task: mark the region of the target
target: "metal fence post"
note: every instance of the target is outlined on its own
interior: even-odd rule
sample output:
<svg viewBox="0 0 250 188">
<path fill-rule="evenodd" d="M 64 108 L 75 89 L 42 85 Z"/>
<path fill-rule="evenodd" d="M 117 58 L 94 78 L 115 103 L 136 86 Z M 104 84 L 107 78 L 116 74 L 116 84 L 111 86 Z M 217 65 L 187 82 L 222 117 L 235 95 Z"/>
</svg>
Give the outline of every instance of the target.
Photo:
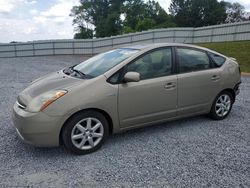
<svg viewBox="0 0 250 188">
<path fill-rule="evenodd" d="M 174 44 L 176 40 L 175 38 L 175 36 L 176 38 L 175 33 L 176 35 L 175 30 L 172 30 L 173 34 L 173 40 Z"/>
<path fill-rule="evenodd" d="M 94 54 L 94 39 L 92 39 L 91 44 L 92 45 L 91 49 L 92 57 Z"/>
<path fill-rule="evenodd" d="M 55 43 L 56 42 L 52 41 L 53 54 L 54 56 L 55 54 Z"/>
<path fill-rule="evenodd" d="M 34 42 L 32 42 L 32 46 L 33 50 L 32 49 L 33 52 L 33 56 L 35 56 L 35 53 Z"/>
<path fill-rule="evenodd" d="M 194 41 L 195 28 L 194 27 L 192 31 L 192 37 L 191 35 L 192 39 L 193 40 L 191 40 L 193 45 Z"/>
<path fill-rule="evenodd" d="M 154 44 L 155 42 L 155 31 L 152 31 L 152 34 L 153 40 L 152 40 Z"/>
<path fill-rule="evenodd" d="M 210 42 L 214 41 L 213 40 L 214 30 L 214 28 L 211 29 Z"/>
<path fill-rule="evenodd" d="M 17 57 L 17 56 L 16 43 L 15 45 L 14 43 L 14 49 L 15 57 Z"/>
<path fill-rule="evenodd" d="M 74 56 L 75 54 L 75 43 L 73 38 L 72 42 L 73 54 Z"/>
<path fill-rule="evenodd" d="M 233 36 L 233 41 L 237 40 L 236 39 L 237 32 L 238 30 L 238 26 L 240 25 L 235 25 L 234 28 L 235 26 Z"/>
</svg>

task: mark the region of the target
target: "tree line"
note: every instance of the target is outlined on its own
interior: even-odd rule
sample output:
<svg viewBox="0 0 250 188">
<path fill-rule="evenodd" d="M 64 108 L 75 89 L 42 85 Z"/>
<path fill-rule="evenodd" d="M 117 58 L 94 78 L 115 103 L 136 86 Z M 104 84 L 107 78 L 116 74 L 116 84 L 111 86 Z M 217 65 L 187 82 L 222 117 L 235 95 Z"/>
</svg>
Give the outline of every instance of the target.
<svg viewBox="0 0 250 188">
<path fill-rule="evenodd" d="M 74 39 L 86 39 L 96 37 L 107 37 L 134 32 L 160 28 L 181 27 L 197 27 L 213 25 L 217 24 L 238 22 L 246 20 L 244 8 L 240 3 L 232 3 L 224 1 L 210 0 L 172 0 L 169 9 L 170 14 L 167 13 L 160 5 L 157 1 L 153 0 L 80 0 L 80 5 L 72 8 L 70 16 L 73 16 L 73 24 L 75 27 L 75 32 Z"/>
</svg>

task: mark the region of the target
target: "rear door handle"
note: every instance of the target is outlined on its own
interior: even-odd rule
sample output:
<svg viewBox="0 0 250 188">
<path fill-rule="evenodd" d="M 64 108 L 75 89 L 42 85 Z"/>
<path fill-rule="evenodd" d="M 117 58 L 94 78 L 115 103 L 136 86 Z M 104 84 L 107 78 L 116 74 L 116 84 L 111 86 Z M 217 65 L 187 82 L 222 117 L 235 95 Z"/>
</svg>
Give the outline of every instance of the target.
<svg viewBox="0 0 250 188">
<path fill-rule="evenodd" d="M 164 87 L 166 89 L 171 89 L 175 88 L 175 84 L 171 82 L 167 83 Z"/>
<path fill-rule="evenodd" d="M 213 75 L 211 79 L 211 80 L 215 81 L 220 79 L 220 76 L 216 75 Z"/>
</svg>

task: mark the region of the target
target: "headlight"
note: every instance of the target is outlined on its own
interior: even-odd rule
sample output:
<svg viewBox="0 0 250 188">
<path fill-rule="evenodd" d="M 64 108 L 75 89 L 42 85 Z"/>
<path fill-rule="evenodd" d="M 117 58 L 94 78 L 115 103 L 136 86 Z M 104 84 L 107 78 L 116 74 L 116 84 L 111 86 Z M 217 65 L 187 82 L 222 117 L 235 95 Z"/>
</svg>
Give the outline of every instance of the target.
<svg viewBox="0 0 250 188">
<path fill-rule="evenodd" d="M 47 107 L 52 103 L 67 93 L 67 91 L 65 90 L 54 90 L 47 92 L 40 95 L 36 97 L 32 100 L 31 101 L 28 105 L 26 109 L 30 112 L 38 112 L 43 110 Z"/>
</svg>

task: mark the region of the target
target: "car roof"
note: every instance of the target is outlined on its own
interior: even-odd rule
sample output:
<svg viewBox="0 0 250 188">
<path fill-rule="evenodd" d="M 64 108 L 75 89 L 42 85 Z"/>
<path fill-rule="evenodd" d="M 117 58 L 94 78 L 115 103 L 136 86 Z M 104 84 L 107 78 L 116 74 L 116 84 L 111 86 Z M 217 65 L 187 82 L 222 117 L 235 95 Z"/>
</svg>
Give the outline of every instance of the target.
<svg viewBox="0 0 250 188">
<path fill-rule="evenodd" d="M 181 43 L 153 43 L 149 44 L 142 44 L 127 46 L 121 48 L 127 48 L 134 49 L 143 50 L 149 48 L 154 48 L 166 46 L 183 46 L 190 47 L 201 48 L 201 47 L 193 45 Z"/>
<path fill-rule="evenodd" d="M 190 44 L 178 43 L 152 43 L 150 44 L 144 44 L 134 45 L 122 47 L 122 49 L 128 49 L 145 50 L 150 50 L 155 48 L 171 46 L 178 46 L 194 48 L 207 51 L 210 52 L 226 57 L 226 56 L 222 54 L 215 51 L 211 50 L 210 49 L 195 45 Z"/>
<path fill-rule="evenodd" d="M 140 45 L 136 45 L 130 46 L 120 47 L 123 49 L 131 49 L 142 50 L 147 48 L 151 45 L 152 47 L 153 44 L 142 44 Z"/>
</svg>

